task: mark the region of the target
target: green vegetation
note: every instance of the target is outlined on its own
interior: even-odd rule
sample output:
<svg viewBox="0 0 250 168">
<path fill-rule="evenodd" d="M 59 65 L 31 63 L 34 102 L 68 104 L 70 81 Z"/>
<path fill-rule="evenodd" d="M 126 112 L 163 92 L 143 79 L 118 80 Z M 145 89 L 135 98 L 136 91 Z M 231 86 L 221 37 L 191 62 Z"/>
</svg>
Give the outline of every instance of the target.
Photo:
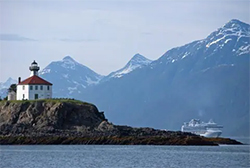
<svg viewBox="0 0 250 168">
<path fill-rule="evenodd" d="M 8 87 L 8 92 L 13 92 L 11 91 L 16 92 L 17 90 L 17 85 L 15 84 L 11 84 L 9 88 Z"/>
<path fill-rule="evenodd" d="M 93 104 L 85 102 L 83 102 L 79 100 L 72 99 L 66 98 L 54 98 L 52 99 L 45 99 L 29 100 L 13 100 L 7 101 L 9 100 L 4 100 L 0 101 L 0 105 L 2 103 L 8 102 L 13 103 L 28 103 L 39 102 L 54 103 L 52 104 L 59 103 L 65 103 L 78 104 L 78 105 L 82 104 L 89 105 L 93 105 Z"/>
</svg>

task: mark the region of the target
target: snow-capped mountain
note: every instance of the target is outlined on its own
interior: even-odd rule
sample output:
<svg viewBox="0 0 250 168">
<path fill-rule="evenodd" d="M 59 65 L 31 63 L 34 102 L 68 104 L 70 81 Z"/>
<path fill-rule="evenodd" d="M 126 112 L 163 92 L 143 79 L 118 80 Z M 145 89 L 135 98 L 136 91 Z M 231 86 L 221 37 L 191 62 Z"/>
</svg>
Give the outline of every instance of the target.
<svg viewBox="0 0 250 168">
<path fill-rule="evenodd" d="M 241 40 L 244 42 L 240 45 L 242 45 L 239 50 L 236 51 L 235 48 L 238 47 L 232 48 L 233 51 L 240 55 L 244 53 L 244 52 L 248 52 L 250 51 L 249 40 L 250 34 L 249 25 L 238 20 L 234 19 L 233 19 L 222 27 L 208 36 L 205 42 L 206 42 L 206 47 L 209 48 L 213 45 L 217 44 L 221 49 L 224 45 L 225 45 L 231 41 L 237 40 L 237 43 L 240 39 Z"/>
<path fill-rule="evenodd" d="M 210 63 L 213 63 L 218 66 L 218 65 L 227 63 L 229 65 L 234 66 L 231 64 L 229 64 L 234 62 L 235 56 L 239 56 L 243 55 L 250 54 L 250 43 L 249 45 L 250 34 L 249 25 L 238 20 L 234 19 L 212 33 L 206 38 L 202 40 L 195 41 L 189 44 L 179 47 L 174 48 L 165 53 L 160 59 L 153 63 L 157 66 L 164 62 L 167 64 L 172 63 L 176 63 L 177 61 L 181 61 L 189 57 L 193 58 L 195 62 L 203 63 L 204 65 L 199 67 L 204 69 L 208 68 L 212 68 Z M 197 63 L 192 69 L 199 68 Z"/>
<path fill-rule="evenodd" d="M 6 82 L 0 82 L 0 97 L 3 98 L 7 96 L 7 91 L 11 84 L 17 84 L 17 80 L 10 78 L 8 78 Z"/>
<path fill-rule="evenodd" d="M 72 58 L 69 56 L 67 56 L 62 59 L 64 60 L 52 62 L 39 73 L 40 76 L 54 84 L 53 85 L 53 97 L 73 97 L 74 94 L 78 94 L 82 92 L 80 91 L 91 85 L 97 84 L 102 78 L 103 76 L 100 75 L 96 73 L 87 67 L 77 62 Z"/>
<path fill-rule="evenodd" d="M 122 68 L 116 71 L 111 73 L 107 76 L 104 78 L 103 78 L 102 82 L 108 80 L 112 78 L 120 78 L 129 73 L 130 73 L 135 70 L 139 68 L 141 68 L 145 66 L 146 66 L 152 62 L 152 60 L 150 60 L 143 56 L 138 53 L 134 55 L 126 65 Z"/>
<path fill-rule="evenodd" d="M 174 48 L 168 51 L 157 60 L 143 67 L 131 72 L 125 77 L 103 82 L 93 87 L 86 89 L 81 98 L 97 105 L 99 109 L 103 110 L 110 120 L 116 124 L 137 126 L 138 127 L 145 126 L 173 130 L 180 130 L 180 126 L 191 118 L 199 118 L 206 121 L 212 118 L 218 123 L 224 125 L 223 135 L 240 135 L 249 136 L 249 77 L 250 37 L 249 35 L 250 25 L 234 19 L 212 33 L 204 39 L 192 42 L 183 46 Z M 236 125 L 231 123 L 237 123 Z"/>
</svg>

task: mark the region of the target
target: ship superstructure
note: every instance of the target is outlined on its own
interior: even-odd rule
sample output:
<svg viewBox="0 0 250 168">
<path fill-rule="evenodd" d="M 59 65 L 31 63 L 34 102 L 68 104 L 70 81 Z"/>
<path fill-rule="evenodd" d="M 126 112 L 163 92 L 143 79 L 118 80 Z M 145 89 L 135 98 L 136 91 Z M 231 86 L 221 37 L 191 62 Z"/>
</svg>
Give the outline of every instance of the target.
<svg viewBox="0 0 250 168">
<path fill-rule="evenodd" d="M 214 122 L 211 119 L 208 123 L 202 122 L 198 119 L 193 119 L 189 122 L 186 122 L 182 125 L 181 130 L 183 132 L 188 132 L 202 136 L 207 137 L 218 137 L 222 134 L 222 130 L 220 130 L 224 127 L 221 125 L 219 125 Z"/>
</svg>

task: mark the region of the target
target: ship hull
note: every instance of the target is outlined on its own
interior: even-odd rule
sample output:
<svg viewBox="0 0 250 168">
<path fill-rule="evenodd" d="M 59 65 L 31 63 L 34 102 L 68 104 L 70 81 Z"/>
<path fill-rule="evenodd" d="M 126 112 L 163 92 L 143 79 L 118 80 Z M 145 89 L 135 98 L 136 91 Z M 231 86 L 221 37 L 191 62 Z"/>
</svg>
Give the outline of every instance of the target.
<svg viewBox="0 0 250 168">
<path fill-rule="evenodd" d="M 222 133 L 223 132 L 207 132 L 203 134 L 200 134 L 200 136 L 209 137 L 215 137 L 215 138 L 219 137 Z"/>
</svg>

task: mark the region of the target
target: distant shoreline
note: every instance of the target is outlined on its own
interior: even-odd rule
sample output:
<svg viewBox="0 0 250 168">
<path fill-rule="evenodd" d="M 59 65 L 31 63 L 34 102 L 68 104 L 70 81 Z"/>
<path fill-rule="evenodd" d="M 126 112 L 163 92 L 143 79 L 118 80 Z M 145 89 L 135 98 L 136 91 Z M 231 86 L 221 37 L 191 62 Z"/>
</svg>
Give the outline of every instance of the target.
<svg viewBox="0 0 250 168">
<path fill-rule="evenodd" d="M 232 136 L 227 136 L 231 139 L 234 139 L 240 142 L 245 145 L 250 145 L 250 137 L 238 137 Z"/>
</svg>

